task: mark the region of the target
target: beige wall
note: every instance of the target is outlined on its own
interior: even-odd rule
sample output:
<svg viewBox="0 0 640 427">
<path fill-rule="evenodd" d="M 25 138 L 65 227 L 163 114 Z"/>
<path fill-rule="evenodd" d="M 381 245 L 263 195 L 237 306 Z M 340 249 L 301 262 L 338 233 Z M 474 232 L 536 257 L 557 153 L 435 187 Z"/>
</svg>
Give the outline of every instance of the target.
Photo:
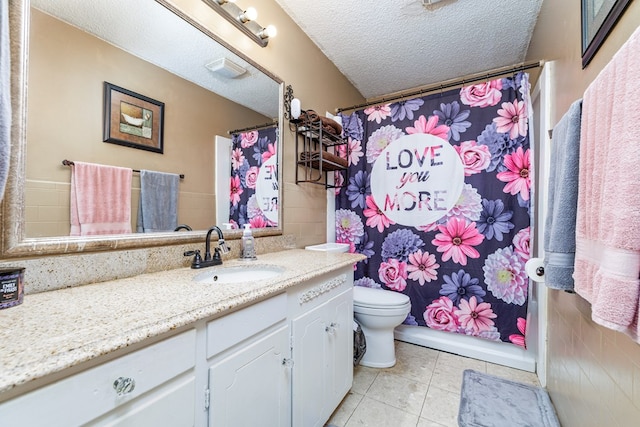
<svg viewBox="0 0 640 427">
<path fill-rule="evenodd" d="M 322 114 L 327 111 L 334 113 L 336 108 L 349 106 L 365 101 L 359 93 L 293 21 L 289 18 L 274 0 L 263 0 L 256 5 L 259 15 L 257 21 L 262 25 L 274 24 L 278 30 L 278 35 L 264 49 L 249 39 L 210 9 L 204 2 L 187 0 L 173 0 L 174 4 L 228 42 L 236 49 L 244 53 L 293 87 L 294 95 L 301 100 L 302 109 L 312 109 Z M 283 139 L 283 176 L 284 180 L 282 209 L 284 228 L 284 232 L 295 235 L 299 247 L 326 241 L 326 192 L 323 186 L 311 184 L 295 185 L 295 144 L 294 135 L 285 124 Z"/>
<path fill-rule="evenodd" d="M 604 328 L 591 321 L 591 306 L 579 296 L 557 291 L 549 291 L 549 328 L 548 379 L 547 386 L 563 427 L 640 426 L 640 346 L 624 335 Z M 552 119 L 554 124 L 561 118 L 572 102 L 582 97 L 583 92 L 631 34 L 640 24 L 640 1 L 633 2 L 590 64 L 583 71 L 581 65 L 580 28 L 580 0 L 545 0 L 528 53 L 528 60 L 542 59 L 555 61 L 552 101 L 553 106 Z"/>
<path fill-rule="evenodd" d="M 60 164 L 65 159 L 184 174 L 185 178 L 180 184 L 178 222 L 188 224 L 195 230 L 207 229 L 215 220 L 215 196 L 213 172 L 215 162 L 213 136 L 218 135 L 227 136 L 230 130 L 268 122 L 269 118 L 243 107 L 127 53 L 32 8 L 30 55 L 26 199 L 27 237 L 60 236 L 69 234 L 69 196 L 70 168 Z M 102 128 L 103 108 L 103 80 L 165 103 L 164 126 L 164 153 L 160 154 L 103 142 Z M 134 174 L 132 193 L 132 223 L 135 231 L 140 184 L 138 175 Z"/>
</svg>

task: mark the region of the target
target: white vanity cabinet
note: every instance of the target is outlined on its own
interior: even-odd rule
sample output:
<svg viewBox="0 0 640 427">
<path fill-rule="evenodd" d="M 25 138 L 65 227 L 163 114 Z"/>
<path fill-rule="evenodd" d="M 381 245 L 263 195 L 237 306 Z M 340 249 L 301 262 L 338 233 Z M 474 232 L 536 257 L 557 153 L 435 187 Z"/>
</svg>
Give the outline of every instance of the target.
<svg viewBox="0 0 640 427">
<path fill-rule="evenodd" d="M 207 326 L 207 355 L 209 359 L 209 427 L 272 426 L 290 426 L 291 390 L 290 331 L 287 321 L 287 294 L 281 294 L 210 322 Z"/>
<path fill-rule="evenodd" d="M 352 297 L 353 275 L 349 267 L 340 274 L 314 281 L 295 291 L 294 297 L 290 304 L 292 332 L 293 355 L 292 408 L 292 426 L 297 427 L 324 426 L 326 422 L 352 386 L 353 372 L 353 301 Z"/>
<path fill-rule="evenodd" d="M 39 427 L 63 427 L 85 425 L 98 425 L 142 427 L 150 426 L 190 426 L 194 424 L 196 391 L 195 386 L 195 330 L 190 330 L 94 367 L 0 404 L 0 424 L 4 426 Z"/>
</svg>

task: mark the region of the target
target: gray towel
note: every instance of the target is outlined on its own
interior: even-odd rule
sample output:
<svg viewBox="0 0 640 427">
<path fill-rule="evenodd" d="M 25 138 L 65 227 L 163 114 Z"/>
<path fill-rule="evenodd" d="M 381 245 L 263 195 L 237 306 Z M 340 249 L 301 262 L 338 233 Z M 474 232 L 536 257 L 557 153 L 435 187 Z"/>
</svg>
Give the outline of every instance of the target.
<svg viewBox="0 0 640 427">
<path fill-rule="evenodd" d="M 2 201 L 9 170 L 11 140 L 11 121 L 12 117 L 11 100 L 10 47 L 9 33 L 8 0 L 1 0 L 0 17 L 0 201 Z"/>
<path fill-rule="evenodd" d="M 582 100 L 574 102 L 553 130 L 553 138 L 551 146 L 551 158 L 548 199 L 548 208 L 545 225 L 544 246 L 545 253 L 544 257 L 545 283 L 549 288 L 570 291 L 574 290 L 574 281 L 572 275 L 574 270 L 576 221 L 578 186 L 578 176 Z"/>
<path fill-rule="evenodd" d="M 179 177 L 177 174 L 173 174 L 144 170 L 140 170 L 140 176 L 141 188 L 140 199 L 137 222 L 137 232 L 158 232 L 173 231 L 177 226 L 177 212 Z"/>
</svg>

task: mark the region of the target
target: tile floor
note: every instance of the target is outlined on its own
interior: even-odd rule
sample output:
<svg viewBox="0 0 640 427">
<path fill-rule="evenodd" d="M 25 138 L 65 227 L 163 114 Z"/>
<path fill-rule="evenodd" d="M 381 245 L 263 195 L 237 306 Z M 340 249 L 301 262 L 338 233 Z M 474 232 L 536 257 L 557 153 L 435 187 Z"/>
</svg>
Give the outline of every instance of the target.
<svg viewBox="0 0 640 427">
<path fill-rule="evenodd" d="M 440 427 L 447 426 L 458 427 L 457 418 L 463 370 L 471 369 L 528 384 L 540 386 L 535 374 L 402 342 L 396 341 L 396 364 L 393 368 L 377 369 L 359 366 L 354 369 L 354 380 L 352 389 L 332 416 L 328 423 L 340 427 Z"/>
</svg>

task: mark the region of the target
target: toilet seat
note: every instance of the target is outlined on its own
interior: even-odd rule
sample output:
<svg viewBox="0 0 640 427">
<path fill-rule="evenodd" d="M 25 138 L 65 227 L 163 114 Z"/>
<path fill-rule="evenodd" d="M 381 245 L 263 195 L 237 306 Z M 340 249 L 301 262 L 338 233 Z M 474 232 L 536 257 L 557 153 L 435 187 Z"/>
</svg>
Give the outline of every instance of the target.
<svg viewBox="0 0 640 427">
<path fill-rule="evenodd" d="M 354 286 L 353 297 L 354 311 L 357 311 L 356 307 L 364 309 L 374 309 L 383 310 L 404 309 L 410 306 L 410 298 L 406 295 L 397 292 L 380 289 L 375 289 L 359 286 Z"/>
</svg>

